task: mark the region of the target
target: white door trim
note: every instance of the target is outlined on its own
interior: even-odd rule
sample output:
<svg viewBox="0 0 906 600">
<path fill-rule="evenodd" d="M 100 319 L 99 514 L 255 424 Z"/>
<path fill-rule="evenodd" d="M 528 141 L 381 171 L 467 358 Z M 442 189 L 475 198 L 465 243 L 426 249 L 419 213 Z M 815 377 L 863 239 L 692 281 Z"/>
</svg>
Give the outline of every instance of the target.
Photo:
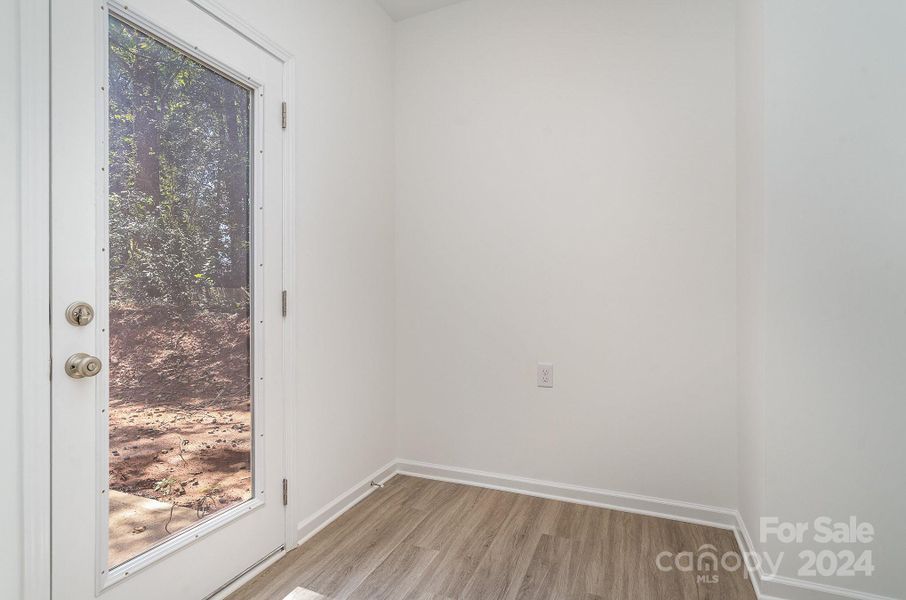
<svg viewBox="0 0 906 600">
<path fill-rule="evenodd" d="M 20 155 L 19 169 L 20 185 L 19 204 L 20 226 L 19 270 L 20 286 L 21 435 L 21 493 L 23 526 L 22 531 L 22 595 L 29 600 L 50 600 L 51 549 L 50 544 L 51 499 L 50 363 L 50 326 L 49 317 L 50 293 L 50 230 L 50 1 L 19 0 L 19 58 L 20 114 L 19 133 Z"/>
<path fill-rule="evenodd" d="M 19 333 L 21 353 L 21 432 L 22 470 L 21 493 L 23 524 L 22 556 L 23 564 L 23 597 L 29 600 L 51 600 L 51 450 L 50 327 L 50 133 L 50 1 L 19 0 L 20 138 L 20 251 L 19 262 L 21 317 Z M 284 229 L 283 286 L 291 301 L 296 298 L 295 273 L 295 137 L 292 119 L 283 139 L 283 195 Z M 294 106 L 295 61 L 291 54 L 247 23 L 212 0 L 188 0 L 279 60 L 283 65 L 284 99 L 290 107 Z M 295 404 L 297 397 L 295 379 L 294 307 L 291 303 L 284 324 L 284 370 L 285 417 L 284 431 L 285 473 L 294 472 Z M 286 508 L 284 535 L 286 548 L 294 548 L 297 542 L 295 498 L 296 483 L 290 478 L 290 503 Z"/>
</svg>

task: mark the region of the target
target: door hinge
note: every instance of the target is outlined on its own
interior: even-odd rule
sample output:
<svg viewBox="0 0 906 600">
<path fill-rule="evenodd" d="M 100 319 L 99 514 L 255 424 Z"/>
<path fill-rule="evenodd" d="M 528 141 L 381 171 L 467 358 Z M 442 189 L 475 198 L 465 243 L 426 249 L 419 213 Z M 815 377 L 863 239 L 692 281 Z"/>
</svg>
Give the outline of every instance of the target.
<svg viewBox="0 0 906 600">
<path fill-rule="evenodd" d="M 286 506 L 288 505 L 288 480 L 284 478 L 282 482 L 283 505 Z"/>
<path fill-rule="evenodd" d="M 282 129 L 286 129 L 288 122 L 288 112 L 287 103 L 282 101 L 282 106 L 281 119 Z"/>
<path fill-rule="evenodd" d="M 288 297 L 287 290 L 283 290 L 282 293 L 281 305 L 282 307 L 282 316 L 287 316 L 287 312 L 288 308 L 287 304 L 288 302 Z"/>
</svg>

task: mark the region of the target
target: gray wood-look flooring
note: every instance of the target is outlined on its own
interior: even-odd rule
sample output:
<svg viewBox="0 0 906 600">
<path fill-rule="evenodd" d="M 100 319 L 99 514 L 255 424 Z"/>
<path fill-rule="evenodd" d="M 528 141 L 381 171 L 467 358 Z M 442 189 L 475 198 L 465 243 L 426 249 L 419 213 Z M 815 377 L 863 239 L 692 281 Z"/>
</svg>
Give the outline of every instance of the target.
<svg viewBox="0 0 906 600">
<path fill-rule="evenodd" d="M 660 552 L 692 552 L 697 562 L 701 546 L 712 545 L 716 555 L 739 551 L 731 531 L 605 509 L 456 484 L 398 475 L 302 545 L 288 554 L 230 596 L 228 600 L 281 600 L 298 587 L 297 597 L 314 600 L 460 600 L 566 600 L 755 600 L 753 589 L 741 570 L 706 570 L 704 563 L 702 571 L 659 571 L 656 560 Z"/>
</svg>

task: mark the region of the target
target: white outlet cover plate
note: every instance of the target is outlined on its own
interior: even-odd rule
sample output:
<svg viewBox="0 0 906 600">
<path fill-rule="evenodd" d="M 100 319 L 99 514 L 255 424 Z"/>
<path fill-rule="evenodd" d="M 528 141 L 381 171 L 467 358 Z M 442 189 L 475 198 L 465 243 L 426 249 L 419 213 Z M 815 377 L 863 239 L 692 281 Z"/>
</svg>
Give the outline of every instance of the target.
<svg viewBox="0 0 906 600">
<path fill-rule="evenodd" d="M 537 386 L 544 388 L 553 388 L 553 364 L 549 363 L 538 363 L 537 368 Z"/>
</svg>

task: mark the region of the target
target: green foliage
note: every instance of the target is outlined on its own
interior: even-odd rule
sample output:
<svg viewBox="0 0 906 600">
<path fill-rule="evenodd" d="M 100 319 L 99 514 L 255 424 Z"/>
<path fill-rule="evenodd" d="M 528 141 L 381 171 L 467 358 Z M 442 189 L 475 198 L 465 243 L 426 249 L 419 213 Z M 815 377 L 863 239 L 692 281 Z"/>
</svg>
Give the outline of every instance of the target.
<svg viewBox="0 0 906 600">
<path fill-rule="evenodd" d="M 109 150 L 109 212 L 111 301 L 115 304 L 139 306 L 176 305 L 201 309 L 232 310 L 248 308 L 250 216 L 250 91 L 113 16 L 109 22 L 109 116 L 110 139 Z"/>
</svg>

